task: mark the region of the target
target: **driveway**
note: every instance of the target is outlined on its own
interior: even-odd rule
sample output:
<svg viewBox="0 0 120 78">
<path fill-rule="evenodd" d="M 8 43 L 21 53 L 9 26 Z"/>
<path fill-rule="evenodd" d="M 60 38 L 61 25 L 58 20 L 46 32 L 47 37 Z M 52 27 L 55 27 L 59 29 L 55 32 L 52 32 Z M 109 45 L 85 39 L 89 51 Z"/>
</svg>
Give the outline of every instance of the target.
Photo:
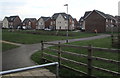
<svg viewBox="0 0 120 78">
<path fill-rule="evenodd" d="M 39 43 L 35 44 L 27 45 L 21 45 L 19 46 L 21 47 L 17 48 L 3 52 L 2 55 L 2 70 L 7 70 L 19 68 L 23 67 L 32 66 L 36 64 L 30 59 L 30 56 L 35 52 L 39 50 L 41 50 L 41 44 Z M 69 39 L 69 42 L 79 41 L 86 40 L 90 40 L 102 38 L 108 37 L 111 35 L 105 35 L 107 34 L 103 35 L 97 36 L 85 38 L 73 39 Z M 58 43 L 59 42 L 64 43 L 67 41 L 65 40 L 60 40 L 56 41 L 52 41 L 48 43 Z M 47 44 L 45 47 L 49 47 Z"/>
</svg>

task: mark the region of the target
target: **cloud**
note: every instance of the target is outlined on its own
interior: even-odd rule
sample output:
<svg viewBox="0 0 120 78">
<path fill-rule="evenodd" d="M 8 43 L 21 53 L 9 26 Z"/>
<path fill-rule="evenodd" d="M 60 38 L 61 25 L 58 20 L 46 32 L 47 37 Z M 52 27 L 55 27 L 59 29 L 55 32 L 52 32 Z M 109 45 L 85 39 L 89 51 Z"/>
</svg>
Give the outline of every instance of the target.
<svg viewBox="0 0 120 78">
<path fill-rule="evenodd" d="M 55 13 L 62 12 L 66 12 L 66 7 L 63 5 L 67 3 L 69 4 L 69 14 L 70 14 L 74 17 L 78 19 L 82 16 L 84 15 L 85 11 L 87 11 L 95 9 L 102 11 L 109 14 L 115 15 L 119 14 L 117 13 L 118 11 L 118 1 L 120 0 L 0 0 L 0 10 L 1 16 L 0 16 L 3 20 L 4 16 L 17 15 L 18 15 L 23 19 L 27 17 L 34 17 L 38 18 L 42 16 L 51 16 Z"/>
</svg>

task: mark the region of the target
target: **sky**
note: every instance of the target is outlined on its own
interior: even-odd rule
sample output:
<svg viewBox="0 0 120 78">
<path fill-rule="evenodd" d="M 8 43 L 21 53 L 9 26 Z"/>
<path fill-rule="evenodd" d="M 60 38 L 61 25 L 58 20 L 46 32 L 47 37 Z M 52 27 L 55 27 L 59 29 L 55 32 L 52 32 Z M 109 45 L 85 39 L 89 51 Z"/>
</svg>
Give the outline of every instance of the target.
<svg viewBox="0 0 120 78">
<path fill-rule="evenodd" d="M 37 18 L 37 19 L 41 17 L 42 16 L 46 16 L 46 17 L 50 16 L 51 17 L 54 13 L 65 12 L 66 14 L 67 10 L 67 7 L 63 5 L 68 4 L 68 13 L 72 15 L 72 16 L 78 20 L 79 20 L 81 16 L 83 16 L 86 11 L 98 10 L 103 12 L 107 14 L 110 14 L 116 16 L 114 15 L 118 15 L 118 4 L 119 0 L 0 0 L 0 20 L 3 20 L 5 16 L 10 16 L 19 15 L 19 16 L 23 21 L 26 18 Z"/>
</svg>

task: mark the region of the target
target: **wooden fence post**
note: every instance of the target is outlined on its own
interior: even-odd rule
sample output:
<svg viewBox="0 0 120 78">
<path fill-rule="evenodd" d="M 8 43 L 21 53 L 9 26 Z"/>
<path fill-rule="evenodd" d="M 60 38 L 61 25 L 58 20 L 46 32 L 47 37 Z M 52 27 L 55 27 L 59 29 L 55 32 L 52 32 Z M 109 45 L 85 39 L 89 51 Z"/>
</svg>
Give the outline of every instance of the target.
<svg viewBox="0 0 120 78">
<path fill-rule="evenodd" d="M 58 51 L 59 49 L 58 56 L 58 60 L 59 66 L 60 68 L 61 62 L 61 49 L 60 42 L 58 42 L 59 46 L 58 44 Z"/>
<path fill-rule="evenodd" d="M 41 53 L 42 51 L 41 56 L 41 60 L 43 64 L 44 61 L 44 57 L 43 53 L 44 47 L 43 41 L 41 41 Z"/>
<path fill-rule="evenodd" d="M 113 35 L 112 33 L 111 36 L 112 47 L 114 47 Z"/>
<path fill-rule="evenodd" d="M 92 76 L 92 50 L 91 45 L 89 45 L 88 52 L 88 74 L 87 72 L 88 76 Z"/>
</svg>

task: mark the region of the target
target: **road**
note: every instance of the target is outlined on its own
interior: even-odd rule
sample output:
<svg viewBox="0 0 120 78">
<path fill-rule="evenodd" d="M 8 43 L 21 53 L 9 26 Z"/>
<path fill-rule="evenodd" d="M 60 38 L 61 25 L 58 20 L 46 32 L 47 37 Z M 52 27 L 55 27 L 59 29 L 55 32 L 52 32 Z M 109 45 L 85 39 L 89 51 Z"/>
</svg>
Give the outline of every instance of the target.
<svg viewBox="0 0 120 78">
<path fill-rule="evenodd" d="M 41 50 L 41 45 L 42 44 L 38 43 L 36 44 L 25 45 L 21 44 L 19 48 L 17 48 L 3 52 L 2 55 L 2 70 L 9 70 L 23 67 L 32 66 L 36 64 L 30 59 L 30 56 L 34 53 L 39 50 Z M 86 38 L 73 39 L 69 39 L 69 42 L 79 41 L 86 40 L 91 40 L 95 39 L 104 38 L 109 36 L 111 36 L 106 34 L 104 35 L 95 36 Z M 58 43 L 59 42 L 64 43 L 67 41 L 63 40 L 60 40 L 56 41 L 52 41 L 48 43 Z M 45 47 L 49 47 L 47 44 Z"/>
</svg>

